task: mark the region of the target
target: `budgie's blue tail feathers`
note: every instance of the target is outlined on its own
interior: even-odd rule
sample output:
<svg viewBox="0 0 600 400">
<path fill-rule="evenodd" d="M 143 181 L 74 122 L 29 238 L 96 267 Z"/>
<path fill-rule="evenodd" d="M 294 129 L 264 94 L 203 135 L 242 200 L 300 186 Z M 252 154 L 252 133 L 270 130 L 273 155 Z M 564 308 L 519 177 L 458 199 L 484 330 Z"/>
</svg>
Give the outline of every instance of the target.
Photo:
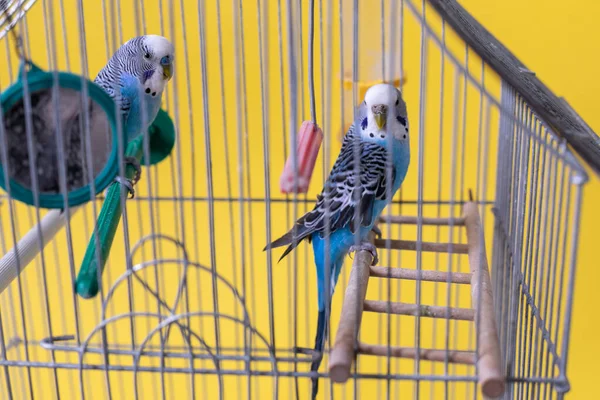
<svg viewBox="0 0 600 400">
<path fill-rule="evenodd" d="M 323 356 L 322 356 L 324 345 L 327 335 L 327 315 L 326 310 L 320 310 L 318 316 L 318 321 L 314 347 L 315 353 L 315 357 L 311 364 L 311 372 L 317 372 L 319 368 Z M 314 400 L 318 393 L 318 378 L 315 376 L 312 380 L 312 399 Z"/>
</svg>

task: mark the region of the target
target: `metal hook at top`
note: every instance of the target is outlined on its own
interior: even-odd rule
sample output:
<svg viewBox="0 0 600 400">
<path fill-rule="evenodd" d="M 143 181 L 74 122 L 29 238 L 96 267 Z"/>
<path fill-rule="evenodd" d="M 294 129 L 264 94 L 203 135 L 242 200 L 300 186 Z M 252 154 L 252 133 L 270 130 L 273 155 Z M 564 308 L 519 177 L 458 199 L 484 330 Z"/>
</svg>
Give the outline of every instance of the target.
<svg viewBox="0 0 600 400">
<path fill-rule="evenodd" d="M 0 13 L 6 15 L 7 26 L 7 30 L 12 34 L 15 44 L 15 50 L 17 54 L 21 61 L 25 61 L 25 54 L 24 50 L 22 37 L 17 32 L 16 28 L 17 20 L 13 21 L 11 14 L 9 10 L 9 0 L 0 0 Z M 33 1 L 29 2 L 31 3 L 25 5 L 27 10 Z M 23 6 L 23 2 L 19 1 L 19 6 Z"/>
</svg>

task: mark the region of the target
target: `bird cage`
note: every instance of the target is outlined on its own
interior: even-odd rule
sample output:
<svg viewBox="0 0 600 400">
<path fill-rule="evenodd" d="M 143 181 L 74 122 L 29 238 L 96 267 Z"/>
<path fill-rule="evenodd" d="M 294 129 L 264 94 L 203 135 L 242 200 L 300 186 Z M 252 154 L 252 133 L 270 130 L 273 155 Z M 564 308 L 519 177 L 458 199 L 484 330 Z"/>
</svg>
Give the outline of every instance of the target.
<svg viewBox="0 0 600 400">
<path fill-rule="evenodd" d="M 25 56 L 44 70 L 68 72 L 92 80 L 122 42 L 145 33 L 166 36 L 175 46 L 174 75 L 163 96 L 160 127 L 174 126 L 176 141 L 144 147 L 145 161 L 132 200 L 125 191 L 103 193 L 76 207 L 54 210 L 23 204 L 7 190 L 0 199 L 0 367 L 0 392 L 4 398 L 227 399 L 310 398 L 312 378 L 320 378 L 319 398 L 563 398 L 570 388 L 567 372 L 582 193 L 590 171 L 600 173 L 600 140 L 566 102 L 556 96 L 455 0 L 309 1 L 80 1 L 6 1 L 0 11 L 0 93 L 17 81 L 21 62 L 7 29 L 18 32 Z M 278 264 L 279 250 L 262 251 L 265 245 L 288 230 L 297 219 L 313 207 L 367 88 L 382 81 L 398 85 L 409 110 L 411 163 L 401 188 L 377 221 L 381 235 L 369 236 L 378 249 L 379 264 L 364 250 L 347 258 L 331 301 L 330 331 L 319 372 L 310 371 L 316 323 L 317 291 L 311 246 L 303 244 Z M 307 193 L 280 193 L 278 181 L 287 159 L 296 152 L 301 121 L 315 122 L 322 130 L 322 143 Z M 77 291 L 81 264 L 101 256 L 104 272 L 95 293 Z M 104 238 L 97 222 L 109 200 L 118 204 L 114 237 L 103 254 L 93 250 Z M 153 163 L 150 150 L 164 150 Z"/>
</svg>

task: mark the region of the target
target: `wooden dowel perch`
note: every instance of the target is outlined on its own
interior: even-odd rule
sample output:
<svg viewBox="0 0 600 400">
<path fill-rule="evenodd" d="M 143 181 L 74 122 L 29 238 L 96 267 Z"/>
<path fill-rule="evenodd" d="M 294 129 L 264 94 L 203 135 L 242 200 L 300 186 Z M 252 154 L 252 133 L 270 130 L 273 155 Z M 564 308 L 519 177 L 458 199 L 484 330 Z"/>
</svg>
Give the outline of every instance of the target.
<svg viewBox="0 0 600 400">
<path fill-rule="evenodd" d="M 330 378 L 335 382 L 341 383 L 346 382 L 349 377 L 352 364 L 354 360 L 355 351 L 357 347 L 357 338 L 361 322 L 363 310 L 363 304 L 365 299 L 370 273 L 370 269 L 373 259 L 372 255 L 367 251 L 359 251 L 355 256 L 350 274 L 348 285 L 346 289 L 344 300 L 334 346 L 331 352 L 329 360 L 329 368 Z M 374 234 L 371 232 L 369 237 L 372 242 Z"/>
<path fill-rule="evenodd" d="M 421 242 L 421 251 L 427 252 L 450 253 L 448 252 L 459 254 L 468 254 L 468 245 L 453 243 L 451 245 L 447 243 L 441 243 Z M 394 239 L 390 240 L 384 239 L 376 239 L 374 242 L 375 246 L 382 249 L 388 248 L 388 241 L 389 243 L 389 248 L 399 250 L 404 250 L 417 251 L 417 241 L 399 240 Z"/>
<path fill-rule="evenodd" d="M 440 271 L 422 270 L 421 272 L 420 281 L 440 282 L 444 283 L 448 282 L 448 276 L 451 283 L 460 284 L 471 284 L 471 273 L 449 273 Z M 396 279 L 419 280 L 418 271 L 419 270 L 402 268 L 395 268 L 372 266 L 371 268 L 371 276 L 376 277 Z"/>
<path fill-rule="evenodd" d="M 464 215 L 469 248 L 468 255 L 471 272 L 472 300 L 475 310 L 475 320 L 478 344 L 478 351 L 477 364 L 479 384 L 484 396 L 495 398 L 501 396 L 505 389 L 505 378 L 501 366 L 501 359 L 499 342 L 493 308 L 492 288 L 490 278 L 480 219 L 476 203 L 468 202 L 464 206 Z"/>
<path fill-rule="evenodd" d="M 331 379 L 335 382 L 342 383 L 348 379 L 356 353 L 388 357 L 417 358 L 429 361 L 459 363 L 471 365 L 476 364 L 479 384 L 484 397 L 493 398 L 501 397 L 505 390 L 505 377 L 502 370 L 498 335 L 494 316 L 492 290 L 482 229 L 477 205 L 471 201 L 464 204 L 464 217 L 452 220 L 439 218 L 423 218 L 419 221 L 414 217 L 382 217 L 383 222 L 414 224 L 418 222 L 433 225 L 447 225 L 466 226 L 468 244 L 420 242 L 420 250 L 430 252 L 468 254 L 470 269 L 470 273 L 460 273 L 371 266 L 372 258 L 371 254 L 365 251 L 359 252 L 355 257 L 343 305 L 335 343 L 330 355 L 329 370 Z M 456 320 L 475 321 L 477 338 L 477 348 L 476 352 L 423 349 L 364 344 L 357 341 L 363 311 L 435 318 L 447 318 Z M 420 305 L 395 302 L 365 300 L 369 277 L 386 278 L 440 282 L 449 282 L 453 284 L 470 284 L 474 309 L 429 305 Z M 388 245 L 393 249 L 415 251 L 418 245 L 415 241 L 378 239 L 373 241 L 376 247 L 385 249 Z M 372 233 L 369 240 L 373 240 Z"/>
<path fill-rule="evenodd" d="M 463 308 L 436 306 L 410 304 L 394 302 L 380 301 L 374 301 L 366 300 L 364 303 L 364 311 L 370 312 L 387 313 L 402 315 L 409 315 L 434 318 L 446 318 L 459 320 L 474 321 L 474 310 Z"/>
<path fill-rule="evenodd" d="M 424 217 L 420 219 L 422 225 L 426 225 L 443 226 L 448 225 L 459 226 L 463 226 L 465 222 L 464 218 L 430 218 Z M 419 218 L 412 216 L 381 216 L 379 220 L 381 224 L 382 223 L 400 224 L 413 225 L 417 225 L 419 222 Z"/>
<path fill-rule="evenodd" d="M 475 356 L 474 352 L 466 351 L 452 351 L 446 352 L 445 350 L 423 349 L 421 348 L 419 352 L 419 359 L 422 360 L 444 362 L 447 355 L 449 363 L 455 363 L 471 365 L 475 365 Z M 388 356 L 400 358 L 408 358 L 415 359 L 417 352 L 415 347 L 397 347 L 393 346 L 389 347 L 384 345 L 375 345 L 360 343 L 359 346 L 359 352 L 363 354 L 382 356 L 386 357 Z"/>
</svg>

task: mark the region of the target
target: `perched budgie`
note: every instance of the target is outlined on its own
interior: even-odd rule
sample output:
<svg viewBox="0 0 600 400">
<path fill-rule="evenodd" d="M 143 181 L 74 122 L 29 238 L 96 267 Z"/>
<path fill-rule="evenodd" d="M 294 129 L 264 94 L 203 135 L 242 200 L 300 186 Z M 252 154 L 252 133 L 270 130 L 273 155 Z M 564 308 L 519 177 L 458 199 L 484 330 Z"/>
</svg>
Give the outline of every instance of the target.
<svg viewBox="0 0 600 400">
<path fill-rule="evenodd" d="M 324 343 L 327 336 L 328 307 L 346 255 L 351 251 L 368 250 L 374 255 L 374 265 L 377 261 L 376 248 L 365 239 L 380 215 L 405 178 L 410 160 L 410 152 L 406 106 L 399 90 L 388 84 L 373 85 L 366 93 L 364 102 L 359 106 L 356 119 L 344 138 L 342 148 L 313 210 L 302 216 L 288 233 L 266 246 L 265 250 L 288 245 L 280 260 L 305 239 L 312 243 L 317 273 L 319 314 L 314 348 L 316 356 L 311 366 L 311 371 L 317 371 L 321 362 Z M 313 377 L 312 398 L 316 397 L 318 390 L 318 379 Z M 360 162 L 358 177 L 355 171 L 356 162 Z M 361 245 L 355 247 L 357 236 Z M 327 286 L 326 277 L 331 280 Z M 329 210 L 326 218 L 326 206 Z M 325 225 L 328 219 L 328 229 Z"/>
<path fill-rule="evenodd" d="M 115 101 L 119 106 L 123 120 L 123 127 L 128 141 L 147 130 L 154 120 L 160 108 L 162 95 L 166 85 L 173 75 L 174 47 L 166 38 L 156 35 L 145 35 L 130 39 L 118 49 L 106 65 L 98 74 L 94 82 L 105 90 Z M 139 172 L 139 163 L 134 159 L 129 159 L 125 161 L 132 163 Z"/>
<path fill-rule="evenodd" d="M 133 185 L 139 178 L 142 153 L 143 136 L 160 111 L 161 97 L 166 84 L 173 74 L 174 47 L 168 40 L 160 36 L 148 35 L 131 39 L 118 49 L 108 63 L 99 73 L 95 81 L 100 86 L 114 99 L 122 117 L 126 140 L 125 162 L 136 169 L 137 173 L 130 168 L 125 169 L 125 177 L 116 177 L 121 185 L 112 185 L 108 188 L 103 206 L 100 212 L 96 229 L 88 245 L 74 286 L 77 293 L 84 298 L 94 297 L 98 292 L 100 285 L 99 277 L 103 271 L 121 216 L 121 207 L 120 203 L 123 185 L 129 190 L 130 194 L 134 195 Z M 95 247 L 99 243 L 99 250 Z"/>
<path fill-rule="evenodd" d="M 162 95 L 167 82 L 171 79 L 173 73 L 174 47 L 166 38 L 156 35 L 146 35 L 133 38 L 128 41 L 119 48 L 105 66 L 98 74 L 94 82 L 105 90 L 119 105 L 125 124 L 128 141 L 139 134 L 150 126 L 159 111 Z M 144 122 L 141 107 L 143 103 L 146 108 L 146 119 Z M 141 125 L 145 122 L 145 126 Z"/>
<path fill-rule="evenodd" d="M 159 110 L 163 91 L 173 72 L 174 47 L 166 38 L 155 35 L 147 35 L 131 39 L 118 49 L 95 79 L 95 83 L 105 90 L 117 103 L 121 112 L 122 126 L 128 140 L 144 132 L 154 120 Z M 98 173 L 105 164 L 111 149 L 111 138 L 107 136 L 106 117 L 101 107 L 90 99 L 85 107 L 82 103 L 79 91 L 63 88 L 59 92 L 59 119 L 63 137 L 67 192 L 76 189 L 88 183 L 87 162 L 86 156 L 81 154 L 82 141 L 87 138 L 81 132 L 83 108 L 87 107 L 89 122 L 94 174 Z M 59 193 L 58 153 L 56 149 L 56 108 L 52 89 L 44 89 L 30 93 L 33 149 L 37 172 L 38 190 L 42 193 L 46 192 Z M 16 104 L 3 116 L 7 144 L 9 177 L 26 187 L 32 187 L 28 149 L 25 139 L 25 105 L 22 100 Z M 139 170 L 139 162 L 134 159 L 126 159 L 131 163 Z M 145 105 L 145 117 L 141 112 Z"/>
</svg>

